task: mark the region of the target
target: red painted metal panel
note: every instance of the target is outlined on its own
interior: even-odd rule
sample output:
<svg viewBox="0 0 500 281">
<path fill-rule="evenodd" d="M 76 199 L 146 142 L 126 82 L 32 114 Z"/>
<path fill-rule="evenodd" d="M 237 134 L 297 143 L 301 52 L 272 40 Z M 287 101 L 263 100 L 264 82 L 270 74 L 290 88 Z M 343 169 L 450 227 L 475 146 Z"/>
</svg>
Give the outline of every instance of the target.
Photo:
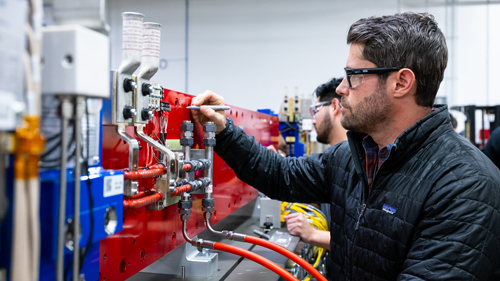
<svg viewBox="0 0 500 281">
<path fill-rule="evenodd" d="M 125 210 L 123 231 L 101 241 L 100 248 L 100 280 L 125 280 L 160 258 L 185 242 L 182 233 L 182 225 L 176 204 L 159 211 L 146 211 L 146 207 L 135 209 Z M 213 171 L 214 181 L 215 214 L 211 221 L 214 224 L 257 197 L 258 191 L 237 179 L 233 171 L 215 154 Z M 230 111 L 226 111 L 226 116 L 233 118 L 235 124 L 242 127 L 249 134 L 254 136 L 256 140 L 266 146 L 272 144 L 277 146 L 279 130 L 279 118 L 268 115 L 232 106 Z M 128 145 L 116 134 L 116 126 L 106 124 L 103 128 L 103 168 L 108 169 L 125 169 L 128 165 Z M 185 120 L 191 120 L 190 111 L 185 108 L 191 103 L 192 96 L 169 90 L 165 90 L 165 97 L 163 101 L 170 103 L 171 111 L 168 115 L 168 124 L 167 139 L 180 139 L 180 123 Z M 204 223 L 201 202 L 203 195 L 193 194 L 193 209 L 188 224 L 188 234 L 191 238 L 206 229 Z M 203 134 L 201 126 L 195 124 L 194 144 L 192 148 L 204 148 L 202 144 Z M 159 137 L 159 117 L 155 116 L 146 128 L 145 132 L 154 137 L 153 131 Z M 141 141 L 140 160 L 139 164 L 143 167 L 147 163 L 149 149 L 147 144 Z M 141 179 L 139 190 L 151 189 L 154 185 L 153 179 Z M 135 137 L 132 126 L 126 129 L 130 135 Z"/>
</svg>

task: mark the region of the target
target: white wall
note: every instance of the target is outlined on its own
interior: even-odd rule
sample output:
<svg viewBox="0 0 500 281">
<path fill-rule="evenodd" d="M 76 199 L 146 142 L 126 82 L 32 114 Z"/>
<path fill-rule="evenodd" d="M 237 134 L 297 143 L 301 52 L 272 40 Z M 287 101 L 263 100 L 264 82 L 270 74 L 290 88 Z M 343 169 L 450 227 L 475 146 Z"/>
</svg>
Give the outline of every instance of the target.
<svg viewBox="0 0 500 281">
<path fill-rule="evenodd" d="M 369 0 L 334 1 L 330 0 L 189 0 L 189 52 L 188 93 L 195 95 L 209 89 L 224 96 L 227 103 L 249 109 L 266 108 L 278 109 L 286 86 L 292 94 L 294 87 L 299 87 L 299 93 L 307 96 L 320 84 L 333 77 L 342 76 L 348 49 L 345 40 L 349 26 L 359 18 L 375 15 L 391 14 L 401 11 L 429 12 L 434 14 L 447 38 L 450 55 L 450 61 L 438 96 L 446 96 L 450 105 L 485 104 L 500 104 L 500 86 L 499 71 L 500 56 L 497 51 L 500 39 L 500 5 L 461 5 L 459 0 L 457 6 L 445 5 L 446 1 L 421 0 L 415 1 L 381 0 L 377 1 Z M 117 69 L 121 60 L 121 13 L 127 11 L 141 12 L 146 16 L 145 21 L 160 22 L 163 26 L 162 35 L 161 58 L 168 60 L 168 67 L 160 70 L 153 79 L 167 88 L 185 92 L 185 0 L 162 1 L 158 0 L 133 1 L 129 0 L 108 0 L 107 8 L 108 18 L 111 27 L 112 55 L 112 67 Z"/>
</svg>

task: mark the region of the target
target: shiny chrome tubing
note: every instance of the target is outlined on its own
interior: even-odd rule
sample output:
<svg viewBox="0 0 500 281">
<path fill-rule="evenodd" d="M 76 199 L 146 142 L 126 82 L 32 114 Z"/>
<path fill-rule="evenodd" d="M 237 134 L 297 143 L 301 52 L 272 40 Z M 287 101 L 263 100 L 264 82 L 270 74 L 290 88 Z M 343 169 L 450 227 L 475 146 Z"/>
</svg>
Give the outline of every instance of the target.
<svg viewBox="0 0 500 281">
<path fill-rule="evenodd" d="M 65 226 L 66 203 L 67 187 L 67 158 L 68 138 L 66 133 L 67 131 L 69 119 L 73 114 L 73 109 L 71 103 L 67 97 L 61 97 L 61 139 L 60 172 L 60 183 L 59 206 L 58 231 L 57 257 L 56 262 L 56 277 L 58 281 L 64 281 L 64 252 L 65 232 L 64 234 Z"/>
</svg>

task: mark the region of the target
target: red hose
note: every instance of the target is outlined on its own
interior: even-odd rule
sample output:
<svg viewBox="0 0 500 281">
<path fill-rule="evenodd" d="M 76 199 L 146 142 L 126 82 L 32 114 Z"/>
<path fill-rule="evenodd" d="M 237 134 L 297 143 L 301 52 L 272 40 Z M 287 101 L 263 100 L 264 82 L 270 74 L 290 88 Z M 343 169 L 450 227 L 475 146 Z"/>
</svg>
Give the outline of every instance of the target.
<svg viewBox="0 0 500 281">
<path fill-rule="evenodd" d="M 149 168 L 147 169 L 163 169 L 166 174 L 167 170 L 166 167 L 162 164 L 155 164 L 147 167 Z"/>
<path fill-rule="evenodd" d="M 162 193 L 158 192 L 154 194 L 153 195 L 144 197 L 139 199 L 131 200 L 124 200 L 123 204 L 125 209 L 139 208 L 158 201 L 162 199 Z"/>
<path fill-rule="evenodd" d="M 185 184 L 187 185 L 180 186 L 175 188 L 174 192 L 171 193 L 171 196 L 178 196 L 183 193 L 191 190 L 191 185 L 189 184 Z"/>
<path fill-rule="evenodd" d="M 138 193 L 134 195 L 130 196 L 124 196 L 124 199 L 127 200 L 133 200 L 141 198 L 145 196 L 146 196 L 146 195 L 145 191 L 138 191 Z"/>
<path fill-rule="evenodd" d="M 277 265 L 271 261 L 261 256 L 247 250 L 237 247 L 223 243 L 215 242 L 214 245 L 214 249 L 217 250 L 235 254 L 253 261 L 273 271 L 286 280 L 291 281 L 298 281 L 298 279 L 292 275 L 292 274 L 281 267 Z"/>
<path fill-rule="evenodd" d="M 160 168 L 161 169 L 155 168 L 153 169 L 146 170 L 130 171 L 124 171 L 124 178 L 127 180 L 136 180 L 142 178 L 155 177 L 163 175 L 165 173 L 164 169 Z"/>
<path fill-rule="evenodd" d="M 131 196 L 124 196 L 124 199 L 127 200 L 131 200 L 138 199 L 143 197 L 148 196 L 154 193 L 156 191 L 153 189 L 151 190 L 140 191 L 136 194 Z"/>
<path fill-rule="evenodd" d="M 183 164 L 183 171 L 187 171 L 191 169 L 192 167 L 192 165 L 190 164 Z"/>
<path fill-rule="evenodd" d="M 245 242 L 258 245 L 272 250 L 279 253 L 288 258 L 292 260 L 306 270 L 315 278 L 319 281 L 325 281 L 327 280 L 319 271 L 306 261 L 291 251 L 281 246 L 269 241 L 256 237 L 248 235 L 245 235 Z"/>
</svg>

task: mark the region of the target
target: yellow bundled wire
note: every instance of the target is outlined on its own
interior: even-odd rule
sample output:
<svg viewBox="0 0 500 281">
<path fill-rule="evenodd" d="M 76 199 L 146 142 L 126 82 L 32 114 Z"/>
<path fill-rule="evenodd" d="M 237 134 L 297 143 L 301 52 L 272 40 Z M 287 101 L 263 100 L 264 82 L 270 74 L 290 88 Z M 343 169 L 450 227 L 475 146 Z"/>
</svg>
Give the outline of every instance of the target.
<svg viewBox="0 0 500 281">
<path fill-rule="evenodd" d="M 306 204 L 282 202 L 281 205 L 281 221 L 284 222 L 284 217 L 292 211 L 304 214 L 304 215 L 310 222 L 310 224 L 318 230 L 327 231 L 329 230 L 327 222 L 325 217 L 322 212 L 312 206 Z M 326 252 L 325 248 L 316 247 L 314 248 L 318 248 L 316 259 L 314 265 L 312 266 L 316 268 Z M 310 273 L 303 281 L 308 281 L 313 277 Z"/>
</svg>

